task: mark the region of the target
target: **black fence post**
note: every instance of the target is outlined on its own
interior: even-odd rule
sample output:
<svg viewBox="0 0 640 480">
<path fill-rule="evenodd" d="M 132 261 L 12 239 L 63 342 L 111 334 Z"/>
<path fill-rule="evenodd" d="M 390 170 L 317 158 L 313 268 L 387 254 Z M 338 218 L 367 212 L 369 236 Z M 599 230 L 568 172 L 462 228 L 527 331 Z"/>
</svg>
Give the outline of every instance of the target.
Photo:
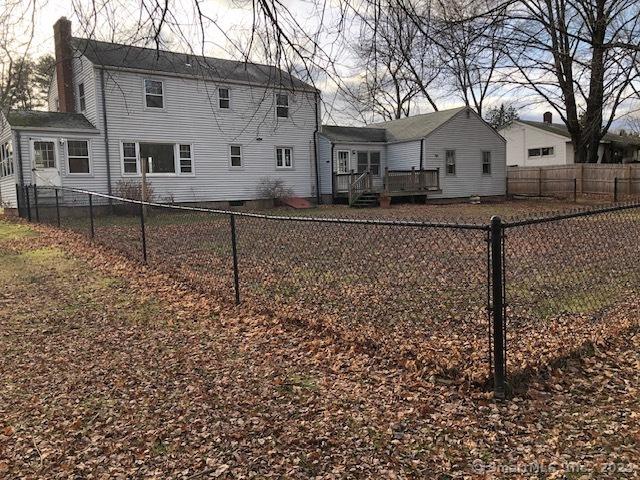
<svg viewBox="0 0 640 480">
<path fill-rule="evenodd" d="M 140 214 L 141 234 L 143 261 L 147 265 L 147 255 L 146 236 L 145 219 L 144 210 L 144 206 L 142 202 L 139 204 L 140 208 Z"/>
<path fill-rule="evenodd" d="M 38 188 L 36 184 L 33 185 L 34 191 L 34 204 L 35 208 L 36 222 L 40 221 L 39 211 L 38 198 Z"/>
<path fill-rule="evenodd" d="M 59 227 L 61 226 L 60 217 L 59 195 L 59 192 L 57 186 L 54 191 L 55 191 L 55 196 L 56 212 L 57 226 Z"/>
<path fill-rule="evenodd" d="M 504 399 L 506 394 L 506 362 L 505 341 L 506 337 L 505 328 L 504 308 L 503 259 L 503 238 L 504 228 L 500 216 L 492 216 L 491 221 L 491 265 L 492 299 L 493 355 L 494 379 L 494 391 L 496 398 Z"/>
<path fill-rule="evenodd" d="M 618 198 L 618 177 L 614 177 L 614 181 L 613 198 L 613 202 L 617 202 Z"/>
<path fill-rule="evenodd" d="M 29 187 L 27 184 L 25 187 L 24 185 L 25 199 L 26 206 L 27 212 L 27 217 L 29 222 L 33 221 L 32 220 L 31 209 L 29 194 Z"/>
<path fill-rule="evenodd" d="M 238 265 L 237 246 L 236 223 L 234 214 L 230 214 L 231 241 L 232 245 L 233 270 L 234 276 L 235 305 L 240 305 L 240 296 L 239 273 Z"/>
<path fill-rule="evenodd" d="M 89 204 L 90 224 L 90 233 L 92 240 L 95 236 L 94 215 L 93 206 L 92 193 L 88 193 Z"/>
</svg>

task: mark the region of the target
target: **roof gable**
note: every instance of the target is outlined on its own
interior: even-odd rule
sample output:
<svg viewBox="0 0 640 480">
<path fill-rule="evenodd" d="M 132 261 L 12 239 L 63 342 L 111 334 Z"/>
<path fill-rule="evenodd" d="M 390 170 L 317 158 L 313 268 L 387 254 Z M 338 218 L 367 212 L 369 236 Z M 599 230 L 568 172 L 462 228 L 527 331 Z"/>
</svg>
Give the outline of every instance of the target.
<svg viewBox="0 0 640 480">
<path fill-rule="evenodd" d="M 77 52 L 88 58 L 94 65 L 124 69 L 155 71 L 153 72 L 193 76 L 223 82 L 231 82 L 253 84 L 303 90 L 317 91 L 314 87 L 286 72 L 276 67 L 252 63 L 159 50 L 74 37 L 72 43 Z"/>
<path fill-rule="evenodd" d="M 468 107 L 460 107 L 452 109 L 411 116 L 390 121 L 372 124 L 371 126 L 385 129 L 387 133 L 387 140 L 390 142 L 399 142 L 424 138 L 459 113 L 465 110 Z"/>
</svg>

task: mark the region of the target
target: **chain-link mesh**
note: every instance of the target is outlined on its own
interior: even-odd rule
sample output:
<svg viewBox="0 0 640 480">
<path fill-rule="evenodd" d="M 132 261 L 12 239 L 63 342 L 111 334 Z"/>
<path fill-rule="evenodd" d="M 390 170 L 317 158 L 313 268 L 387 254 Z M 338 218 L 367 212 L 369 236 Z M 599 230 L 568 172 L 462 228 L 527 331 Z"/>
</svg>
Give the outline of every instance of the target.
<svg viewBox="0 0 640 480">
<path fill-rule="evenodd" d="M 625 311 L 633 303 L 640 277 L 640 251 L 636 245 L 640 234 L 640 204 L 627 204 L 541 218 L 513 219 L 508 223 L 480 224 L 427 223 L 408 219 L 393 221 L 383 219 L 286 217 L 151 204 L 74 190 L 34 187 L 22 191 L 22 216 L 79 232 L 134 259 L 141 260 L 207 294 L 229 303 L 239 300 L 255 309 L 283 316 L 341 339 L 382 359 L 424 373 L 485 383 L 491 370 L 492 325 L 502 331 L 502 316 L 493 311 L 493 323 L 488 316 L 496 299 L 492 286 L 501 281 L 506 299 L 507 343 L 503 344 L 511 379 L 548 365 L 630 326 L 636 317 Z M 492 272 L 492 252 L 504 259 L 504 271 Z"/>
<path fill-rule="evenodd" d="M 556 360 L 575 354 L 595 341 L 603 340 L 626 327 L 636 316 L 622 313 L 634 298 L 640 278 L 640 252 L 637 242 L 640 237 L 640 206 L 607 209 L 598 213 L 586 212 L 543 219 L 505 229 L 505 272 L 507 311 L 508 365 L 512 375 L 552 364 Z"/>
</svg>

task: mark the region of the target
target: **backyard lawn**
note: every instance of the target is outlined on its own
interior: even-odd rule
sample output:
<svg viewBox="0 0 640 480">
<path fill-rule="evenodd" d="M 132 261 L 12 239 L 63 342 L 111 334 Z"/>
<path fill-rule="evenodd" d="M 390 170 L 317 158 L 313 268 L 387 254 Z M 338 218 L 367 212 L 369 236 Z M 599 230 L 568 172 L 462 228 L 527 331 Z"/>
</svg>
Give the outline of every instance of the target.
<svg viewBox="0 0 640 480">
<path fill-rule="evenodd" d="M 637 400 L 640 386 L 640 334 L 634 329 L 591 348 L 583 357 L 556 364 L 541 377 L 531 376 L 516 397 L 506 403 L 495 402 L 487 391 L 464 382 L 453 382 L 435 374 L 427 376 L 387 361 L 383 353 L 359 348 L 328 330 L 310 329 L 283 316 L 255 314 L 249 306 L 232 307 L 152 267 L 148 268 L 75 235 L 43 227 L 0 221 L 0 349 L 3 355 L 0 370 L 0 477 L 9 478 L 478 478 L 500 477 L 569 478 L 630 478 L 640 476 L 640 405 Z"/>
</svg>

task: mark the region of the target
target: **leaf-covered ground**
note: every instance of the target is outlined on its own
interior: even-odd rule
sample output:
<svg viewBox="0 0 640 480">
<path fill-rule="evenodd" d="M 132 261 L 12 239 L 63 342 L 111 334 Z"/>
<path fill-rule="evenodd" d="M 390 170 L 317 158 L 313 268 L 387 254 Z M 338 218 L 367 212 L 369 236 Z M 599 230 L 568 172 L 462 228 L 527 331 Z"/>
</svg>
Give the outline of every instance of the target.
<svg viewBox="0 0 640 480">
<path fill-rule="evenodd" d="M 634 330 L 590 349 L 580 360 L 568 360 L 529 382 L 517 397 L 505 404 L 493 402 L 490 394 L 463 384 L 450 385 L 435 378 L 423 378 L 389 364 L 329 334 L 277 318 L 250 314 L 245 309 L 223 306 L 164 275 L 96 247 L 73 234 L 3 222 L 0 226 L 0 383 L 0 478 L 429 478 L 632 478 L 640 476 L 640 401 L 640 334 Z"/>
</svg>

